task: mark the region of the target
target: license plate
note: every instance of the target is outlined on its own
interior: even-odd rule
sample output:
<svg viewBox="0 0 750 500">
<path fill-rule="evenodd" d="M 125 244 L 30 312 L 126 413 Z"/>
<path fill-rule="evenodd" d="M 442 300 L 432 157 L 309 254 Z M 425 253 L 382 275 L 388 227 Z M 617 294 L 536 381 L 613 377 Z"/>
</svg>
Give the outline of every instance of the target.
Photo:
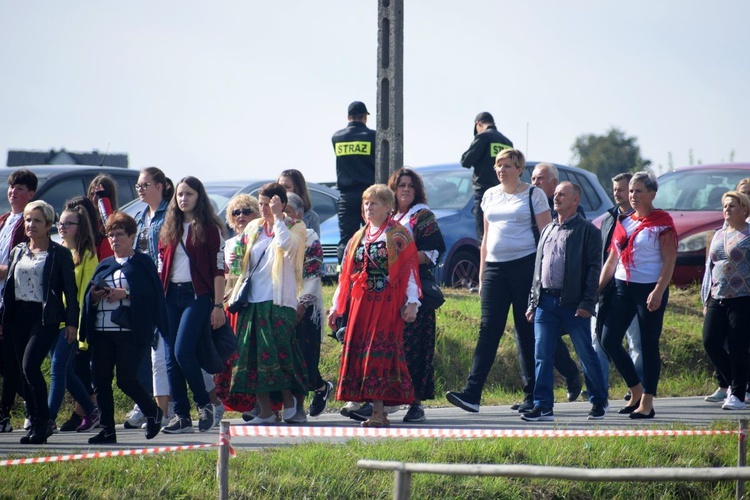
<svg viewBox="0 0 750 500">
<path fill-rule="evenodd" d="M 324 274 L 329 277 L 338 276 L 339 273 L 338 264 L 325 264 L 324 269 Z"/>
</svg>

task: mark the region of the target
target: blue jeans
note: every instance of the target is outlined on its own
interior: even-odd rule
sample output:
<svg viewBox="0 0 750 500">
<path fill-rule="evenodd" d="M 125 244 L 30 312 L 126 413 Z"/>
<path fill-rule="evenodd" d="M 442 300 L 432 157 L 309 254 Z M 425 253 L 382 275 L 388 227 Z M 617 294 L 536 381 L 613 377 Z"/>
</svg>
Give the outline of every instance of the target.
<svg viewBox="0 0 750 500">
<path fill-rule="evenodd" d="M 212 298 L 208 295 L 196 296 L 191 283 L 183 284 L 169 283 L 166 299 L 169 328 L 165 342 L 167 350 L 167 371 L 173 399 L 175 403 L 175 414 L 181 417 L 190 417 L 190 405 L 186 388 L 189 384 L 197 406 L 206 406 L 210 401 L 196 353 L 200 337 L 207 334 L 207 326 L 212 308 Z"/>
<path fill-rule="evenodd" d="M 55 420 L 62 402 L 66 388 L 81 406 L 86 414 L 93 412 L 95 407 L 90 398 L 87 388 L 76 374 L 73 360 L 77 352 L 78 342 L 68 343 L 65 336 L 65 329 L 61 329 L 58 336 L 57 341 L 50 351 L 51 360 L 50 381 L 50 388 L 48 398 L 48 403 L 51 420 Z"/>
<path fill-rule="evenodd" d="M 569 334 L 576 352 L 582 365 L 587 388 L 589 392 L 589 401 L 593 404 L 607 404 L 607 390 L 604 384 L 601 366 L 590 340 L 590 319 L 575 316 L 576 307 L 560 306 L 558 297 L 542 293 L 536 310 L 534 327 L 535 337 L 535 370 L 534 405 L 546 409 L 551 409 L 554 404 L 554 378 L 553 374 L 555 351 L 559 340 L 565 331 Z"/>
</svg>

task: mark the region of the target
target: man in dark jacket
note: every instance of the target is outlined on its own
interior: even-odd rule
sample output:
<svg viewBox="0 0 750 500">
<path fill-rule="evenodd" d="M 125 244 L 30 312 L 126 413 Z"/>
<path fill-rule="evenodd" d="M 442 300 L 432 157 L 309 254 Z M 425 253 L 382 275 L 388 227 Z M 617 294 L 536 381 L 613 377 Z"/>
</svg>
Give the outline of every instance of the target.
<svg viewBox="0 0 750 500">
<path fill-rule="evenodd" d="M 598 296 L 598 282 L 601 269 L 601 234 L 597 228 L 576 213 L 582 192 L 579 186 L 566 181 L 555 189 L 554 205 L 559 217 L 546 227 L 541 234 L 536 258 L 534 275 L 527 314 L 527 319 L 534 322 L 535 338 L 536 381 L 534 391 L 534 409 L 520 418 L 527 421 L 553 421 L 554 389 L 553 373 L 554 355 L 558 340 L 564 332 L 568 333 L 583 367 L 592 408 L 587 417 L 591 420 L 603 419 L 607 409 L 607 390 L 604 385 L 600 363 L 590 341 L 590 319 L 594 314 Z"/>
<path fill-rule="evenodd" d="M 482 112 L 477 115 L 474 125 L 474 138 L 469 148 L 461 157 L 461 165 L 465 168 L 473 168 L 473 186 L 475 194 L 474 210 L 477 234 L 480 241 L 483 237 L 484 224 L 483 219 L 483 212 L 481 208 L 481 200 L 486 190 L 500 184 L 494 169 L 496 156 L 503 150 L 513 148 L 513 144 L 510 140 L 497 130 L 493 116 L 488 112 Z"/>
<path fill-rule="evenodd" d="M 364 222 L 362 218 L 362 192 L 375 182 L 375 152 L 376 132 L 366 126 L 369 113 L 364 103 L 360 101 L 353 101 L 348 108 L 348 127 L 333 133 L 332 142 L 336 158 L 337 187 L 340 193 L 338 204 L 338 216 L 340 235 L 340 241 L 338 247 L 338 260 L 341 264 L 344 251 L 348 242 Z"/>
<path fill-rule="evenodd" d="M 23 212 L 27 204 L 34 197 L 38 184 L 38 180 L 35 174 L 27 169 L 17 169 L 8 177 L 8 190 L 7 195 L 11 211 L 0 216 L 0 306 L 2 302 L 2 294 L 8 272 L 10 252 L 19 243 L 29 241 L 24 229 Z M 10 421 L 10 411 L 17 393 L 21 396 L 20 371 L 15 355 L 11 337 L 9 336 L 0 340 L 0 372 L 3 376 L 2 397 L 0 401 L 0 432 L 10 432 L 12 429 Z"/>
</svg>

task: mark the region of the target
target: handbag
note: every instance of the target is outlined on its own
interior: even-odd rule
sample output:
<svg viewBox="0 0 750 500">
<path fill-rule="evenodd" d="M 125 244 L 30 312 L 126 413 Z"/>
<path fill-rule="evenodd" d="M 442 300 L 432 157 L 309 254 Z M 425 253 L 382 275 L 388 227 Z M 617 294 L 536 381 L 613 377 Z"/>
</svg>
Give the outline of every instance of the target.
<svg viewBox="0 0 750 500">
<path fill-rule="evenodd" d="M 221 373 L 224 369 L 224 363 L 238 350 L 238 343 L 236 335 L 227 319 L 223 325 L 216 329 L 211 328 L 209 319 L 208 330 L 211 332 L 207 335 L 202 335 L 196 352 L 200 367 L 208 373 L 213 374 Z"/>
<path fill-rule="evenodd" d="M 111 321 L 122 328 L 128 330 L 133 330 L 132 319 L 132 308 L 129 306 L 121 305 L 111 312 Z"/>
<path fill-rule="evenodd" d="M 444 295 L 437 283 L 432 272 L 430 271 L 423 272 L 420 272 L 420 277 L 422 288 L 422 296 L 421 300 L 422 307 L 433 309 L 439 309 L 445 301 Z"/>
<path fill-rule="evenodd" d="M 257 262 L 253 268 L 234 288 L 227 303 L 227 310 L 231 313 L 236 313 L 247 306 L 247 300 L 249 296 L 251 288 L 251 278 L 261 261 L 268 247 L 265 248 L 261 254 Z"/>
</svg>

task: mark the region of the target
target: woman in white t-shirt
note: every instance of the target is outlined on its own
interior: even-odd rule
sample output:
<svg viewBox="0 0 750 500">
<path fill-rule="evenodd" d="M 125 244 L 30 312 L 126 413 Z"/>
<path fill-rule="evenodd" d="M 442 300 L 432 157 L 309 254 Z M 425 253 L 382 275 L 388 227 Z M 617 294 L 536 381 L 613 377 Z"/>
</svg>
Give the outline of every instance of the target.
<svg viewBox="0 0 750 500">
<path fill-rule="evenodd" d="M 611 311 L 605 316 L 601 344 L 630 389 L 632 395 L 628 405 L 618 411 L 622 414 L 629 414 L 631 419 L 645 419 L 654 417 L 653 400 L 656 394 L 661 365 L 659 345 L 664 312 L 668 299 L 668 285 L 671 280 L 676 259 L 677 239 L 674 223 L 667 212 L 654 208 L 653 203 L 658 187 L 656 179 L 652 173 L 638 171 L 629 181 L 629 200 L 635 212 L 617 221 L 613 234 L 609 256 L 601 271 L 599 290 L 603 290 L 614 276 L 616 290 L 610 306 Z M 637 315 L 640 329 L 643 363 L 643 381 L 639 379 L 632 360 L 622 344 L 623 337 L 628 326 Z"/>
<path fill-rule="evenodd" d="M 540 189 L 536 189 L 519 179 L 525 168 L 525 159 L 521 150 L 505 149 L 496 156 L 495 169 L 501 184 L 486 191 L 481 204 L 484 214 L 484 236 L 480 249 L 480 277 L 481 319 L 479 335 L 473 358 L 471 370 L 462 392 L 448 392 L 446 396 L 449 402 L 467 411 L 478 412 L 483 387 L 496 355 L 499 342 L 504 330 L 509 310 L 512 304 L 516 336 L 516 340 L 524 383 L 525 403 L 529 410 L 533 407 L 534 371 L 534 328 L 525 317 L 532 280 L 537 246 L 531 223 L 535 222 L 539 232 L 552 220 L 546 194 Z"/>
</svg>

